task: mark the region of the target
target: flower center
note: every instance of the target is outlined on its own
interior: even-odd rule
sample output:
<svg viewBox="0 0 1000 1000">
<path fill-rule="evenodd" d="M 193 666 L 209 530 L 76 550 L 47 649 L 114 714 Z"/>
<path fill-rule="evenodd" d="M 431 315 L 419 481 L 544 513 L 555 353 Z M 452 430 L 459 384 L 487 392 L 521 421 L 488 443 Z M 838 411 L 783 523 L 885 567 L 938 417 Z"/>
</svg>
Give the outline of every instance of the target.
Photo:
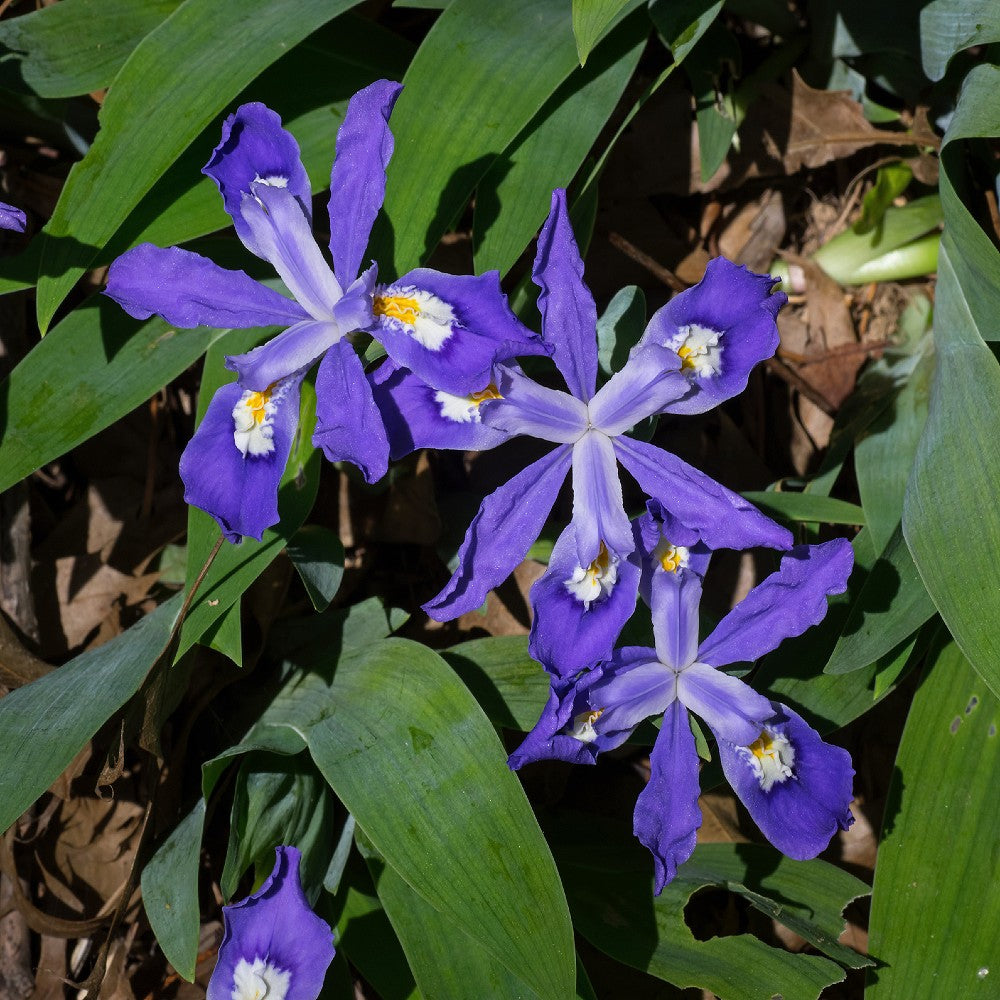
<svg viewBox="0 0 1000 1000">
<path fill-rule="evenodd" d="M 246 390 L 232 411 L 234 423 L 234 441 L 243 456 L 261 457 L 274 451 L 273 434 L 273 421 L 276 405 L 272 398 L 274 386 L 272 385 L 262 392 Z"/>
<path fill-rule="evenodd" d="M 586 611 L 590 605 L 599 598 L 610 594 L 617 580 L 617 567 L 618 559 L 611 554 L 602 540 L 597 557 L 587 568 L 577 567 L 570 578 L 564 581 L 564 585 L 571 595 L 583 603 Z"/>
<path fill-rule="evenodd" d="M 688 567 L 690 553 L 688 547 L 672 545 L 667 539 L 661 537 L 653 553 L 654 557 L 665 571 L 675 573 Z"/>
<path fill-rule="evenodd" d="M 690 377 L 715 375 L 720 372 L 722 349 L 720 343 L 723 333 L 695 324 L 691 324 L 680 328 L 668 345 L 676 351 L 681 360 L 681 371 Z"/>
<path fill-rule="evenodd" d="M 782 783 L 794 776 L 793 771 L 795 752 L 791 743 L 781 735 L 762 730 L 757 740 L 745 747 L 739 748 L 743 757 L 748 761 L 763 791 L 770 791 L 775 783 Z"/>
<path fill-rule="evenodd" d="M 435 401 L 439 404 L 441 416 L 445 419 L 458 423 L 481 422 L 480 407 L 482 403 L 503 398 L 495 383 L 490 383 L 487 387 L 469 395 L 463 396 L 441 391 L 435 392 Z"/>
<path fill-rule="evenodd" d="M 577 740 L 584 743 L 590 743 L 595 741 L 598 735 L 594 728 L 594 724 L 604 712 L 603 708 L 584 711 L 576 715 L 566 729 L 567 734 Z"/>
<path fill-rule="evenodd" d="M 284 1000 L 288 992 L 291 978 L 290 971 L 282 970 L 270 962 L 258 956 L 251 963 L 242 957 L 234 970 L 231 1000 Z"/>
<path fill-rule="evenodd" d="M 391 324 L 398 330 L 400 326 L 424 348 L 437 352 L 453 334 L 456 317 L 452 308 L 448 303 L 427 291 L 413 286 L 397 287 L 387 286 L 377 288 L 372 307 L 374 315 Z"/>
</svg>

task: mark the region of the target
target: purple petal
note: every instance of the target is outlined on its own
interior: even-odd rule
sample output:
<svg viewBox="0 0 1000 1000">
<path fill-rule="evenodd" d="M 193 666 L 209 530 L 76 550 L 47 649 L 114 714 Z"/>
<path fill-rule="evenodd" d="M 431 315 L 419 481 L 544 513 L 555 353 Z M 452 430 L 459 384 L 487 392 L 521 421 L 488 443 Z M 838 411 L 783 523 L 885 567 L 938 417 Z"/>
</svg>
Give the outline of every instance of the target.
<svg viewBox="0 0 1000 1000">
<path fill-rule="evenodd" d="M 778 279 L 765 275 L 758 275 L 721 257 L 709 262 L 705 275 L 698 284 L 680 293 L 653 316 L 640 344 L 655 343 L 680 352 L 683 359 L 683 370 L 690 380 L 690 392 L 665 409 L 672 413 L 701 413 L 744 391 L 750 372 L 756 364 L 773 355 L 780 342 L 774 316 L 787 299 L 783 293 L 770 294 Z"/>
<path fill-rule="evenodd" d="M 584 715 L 583 724 L 591 710 L 587 689 L 602 678 L 600 670 L 583 672 L 575 681 L 552 678 L 548 700 L 537 722 L 519 747 L 508 758 L 508 766 L 514 771 L 531 762 L 546 759 L 556 759 L 579 764 L 592 764 L 603 747 L 594 739 L 581 739 L 571 735 L 568 730 L 582 728 L 572 725 L 576 716 Z"/>
<path fill-rule="evenodd" d="M 277 492 L 298 424 L 300 378 L 293 378 L 275 388 L 271 394 L 252 394 L 237 383 L 226 384 L 216 391 L 198 428 L 181 456 L 179 471 L 185 486 L 184 501 L 207 512 L 218 522 L 227 540 L 236 543 L 244 536 L 260 540 L 265 529 L 279 522 Z M 237 425 L 233 413 L 240 406 L 241 424 Z"/>
<path fill-rule="evenodd" d="M 423 606 L 428 615 L 438 621 L 450 620 L 481 606 L 489 590 L 500 584 L 523 559 L 540 532 L 551 510 L 570 465 L 572 451 L 563 445 L 532 464 L 484 499 L 468 530 L 458 554 L 459 566 L 442 592 Z"/>
<path fill-rule="evenodd" d="M 594 395 L 598 362 L 596 339 L 597 312 L 592 294 L 583 281 L 584 268 L 570 223 L 565 191 L 557 188 L 552 195 L 550 213 L 538 238 L 537 252 L 533 268 L 533 280 L 541 290 L 538 300 L 538 307 L 543 319 L 544 340 L 553 347 L 553 358 L 572 394 L 586 402 Z"/>
<path fill-rule="evenodd" d="M 20 232 L 24 232 L 27 220 L 25 212 L 19 208 L 0 202 L 0 229 L 13 230 Z"/>
<path fill-rule="evenodd" d="M 390 446 L 390 458 L 397 459 L 419 448 L 471 450 L 488 450 L 506 441 L 512 435 L 488 426 L 482 419 L 483 411 L 495 403 L 485 398 L 463 397 L 436 390 L 404 368 L 397 367 L 393 361 L 387 359 L 369 378 L 375 402 L 381 414 Z"/>
<path fill-rule="evenodd" d="M 686 710 L 676 699 L 665 711 L 662 727 L 650 756 L 650 780 L 637 799 L 634 815 L 634 835 L 653 853 L 655 872 L 655 892 L 657 896 L 675 876 L 677 868 L 691 856 L 696 843 L 696 831 L 701 825 L 701 814 L 698 804 L 700 790 L 698 757 Z"/>
<path fill-rule="evenodd" d="M 678 359 L 673 351 L 654 345 L 633 351 L 627 363 L 596 394 L 589 404 L 590 419 L 594 427 L 611 436 L 623 433 L 645 418 L 670 408 L 669 404 L 683 396 L 689 388 L 687 379 L 677 370 Z"/>
<path fill-rule="evenodd" d="M 342 288 L 350 285 L 359 272 L 372 226 L 384 200 L 385 190 L 385 171 L 393 152 L 395 142 L 387 123 L 402 86 L 387 80 L 380 80 L 359 91 L 351 98 L 345 117 L 337 133 L 336 156 L 331 173 L 329 206 L 330 246 L 336 276 Z"/>
<path fill-rule="evenodd" d="M 704 663 L 694 662 L 681 671 L 678 681 L 678 698 L 690 711 L 708 723 L 718 739 L 741 745 L 751 744 L 759 735 L 765 721 L 772 716 L 774 711 L 768 699 L 759 694 L 741 680 Z"/>
<path fill-rule="evenodd" d="M 238 235 L 245 245 L 258 256 L 265 256 L 254 243 L 252 234 L 242 214 L 243 197 L 250 193 L 252 184 L 257 181 L 282 183 L 298 203 L 307 220 L 307 225 L 311 225 L 311 194 L 307 174 L 301 162 L 298 144 L 289 132 L 283 129 L 278 115 L 261 103 L 255 102 L 243 105 L 223 123 L 221 142 L 202 172 L 215 181 L 223 197 L 226 210 L 232 218 Z"/>
<path fill-rule="evenodd" d="M 369 483 L 374 483 L 383 477 L 388 469 L 389 444 L 379 411 L 373 399 L 371 387 L 365 376 L 364 368 L 352 345 L 342 340 L 330 347 L 320 363 L 316 382 L 317 408 L 313 445 L 321 447 L 329 461 L 349 461 L 360 469 Z"/>
<path fill-rule="evenodd" d="M 559 676 L 568 677 L 610 655 L 620 631 L 635 609 L 639 576 L 639 568 L 628 560 L 609 561 L 594 570 L 596 597 L 586 600 L 578 596 L 580 585 L 572 586 L 575 580 L 586 573 L 578 564 L 574 525 L 570 524 L 561 534 L 553 549 L 547 571 L 532 587 L 530 593 L 533 617 L 529 642 L 529 654 L 550 672 Z"/>
<path fill-rule="evenodd" d="M 299 881 L 300 852 L 294 847 L 278 846 L 274 870 L 256 893 L 232 905 L 223 907 L 225 932 L 205 1000 L 230 1000 L 234 996 L 250 996 L 256 984 L 260 997 L 281 982 L 287 982 L 287 992 L 274 988 L 274 995 L 280 993 L 287 1000 L 315 1000 L 322 988 L 327 970 L 334 956 L 333 933 L 329 925 L 309 907 Z"/>
<path fill-rule="evenodd" d="M 655 651 L 645 647 L 625 647 L 616 651 L 601 668 L 602 678 L 589 689 L 589 700 L 592 708 L 601 712 L 592 724 L 602 749 L 611 749 L 623 743 L 639 724 L 646 719 L 663 713 L 676 698 L 676 674 L 656 659 Z"/>
<path fill-rule="evenodd" d="M 791 533 L 767 517 L 747 501 L 673 455 L 651 444 L 619 436 L 615 441 L 615 450 L 619 460 L 648 496 L 658 500 L 684 524 L 698 531 L 706 545 L 713 549 L 725 548 L 740 549 L 761 546 L 782 549 L 791 548 L 793 541 Z"/>
<path fill-rule="evenodd" d="M 846 539 L 840 538 L 815 546 L 798 546 L 782 558 L 779 569 L 757 586 L 731 611 L 726 615 L 699 649 L 698 659 L 716 666 L 754 660 L 777 647 L 783 639 L 800 635 L 810 627 L 819 623 L 827 613 L 827 596 L 844 592 L 853 566 L 853 549 Z"/>
<path fill-rule="evenodd" d="M 335 317 L 334 309 L 343 292 L 314 239 L 308 214 L 304 212 L 298 200 L 289 190 L 264 183 L 252 183 L 250 192 L 244 194 L 241 209 L 243 220 L 250 232 L 255 246 L 247 245 L 273 266 L 295 298 L 314 319 L 331 320 Z"/>
<path fill-rule="evenodd" d="M 647 500 L 646 513 L 633 520 L 633 533 L 636 543 L 636 549 L 630 558 L 640 566 L 642 571 L 639 591 L 644 601 L 651 606 L 653 580 L 665 573 L 678 576 L 682 571 L 688 571 L 704 579 L 713 553 L 702 541 L 699 533 L 686 525 L 664 508 L 658 500 Z"/>
<path fill-rule="evenodd" d="M 766 739 L 750 748 L 719 740 L 719 756 L 725 775 L 740 799 L 769 841 L 786 855 L 801 860 L 813 858 L 823 850 L 837 831 L 848 829 L 854 820 L 851 811 L 853 769 L 849 754 L 841 748 L 828 744 L 797 714 L 783 705 L 773 704 L 777 714 L 766 724 Z"/>
<path fill-rule="evenodd" d="M 586 404 L 565 392 L 545 387 L 524 375 L 518 368 L 512 365 L 503 365 L 496 369 L 496 385 L 500 398 L 489 406 L 483 416 L 485 423 L 510 435 L 526 435 L 558 443 L 576 442 L 587 428 L 588 417 Z"/>
<path fill-rule="evenodd" d="M 500 287 L 498 272 L 492 271 L 480 276 L 455 276 L 428 269 L 416 269 L 378 291 L 375 300 L 376 325 L 371 332 L 397 364 L 410 369 L 434 387 L 462 396 L 482 389 L 493 380 L 494 365 L 520 355 L 548 355 L 550 348 L 514 316 Z"/>
<path fill-rule="evenodd" d="M 573 521 L 576 527 L 578 565 L 587 566 L 599 556 L 602 544 L 617 557 L 624 559 L 633 550 L 634 542 L 630 522 L 624 508 L 621 485 L 613 445 L 607 436 L 599 432 L 587 432 L 573 447 Z"/>
<path fill-rule="evenodd" d="M 203 326 L 222 328 L 247 328 L 267 326 L 289 326 L 309 317 L 298 303 L 261 284 L 243 272 L 223 269 L 210 260 L 195 253 L 175 247 L 163 249 L 145 242 L 115 259 L 110 268 L 104 293 L 113 299 L 132 317 L 144 320 L 156 313 L 173 326 L 184 328 Z"/>
<path fill-rule="evenodd" d="M 690 567 L 679 567 L 671 571 L 657 565 L 652 572 L 650 603 L 655 643 L 658 656 L 663 663 L 676 670 L 681 670 L 693 662 L 697 653 L 699 633 L 699 610 L 702 591 L 702 577 Z"/>
<path fill-rule="evenodd" d="M 245 354 L 226 357 L 226 368 L 237 373 L 240 384 L 245 388 L 262 391 L 274 383 L 293 374 L 303 372 L 342 337 L 338 324 L 307 319 L 292 326 L 266 343 Z"/>
</svg>

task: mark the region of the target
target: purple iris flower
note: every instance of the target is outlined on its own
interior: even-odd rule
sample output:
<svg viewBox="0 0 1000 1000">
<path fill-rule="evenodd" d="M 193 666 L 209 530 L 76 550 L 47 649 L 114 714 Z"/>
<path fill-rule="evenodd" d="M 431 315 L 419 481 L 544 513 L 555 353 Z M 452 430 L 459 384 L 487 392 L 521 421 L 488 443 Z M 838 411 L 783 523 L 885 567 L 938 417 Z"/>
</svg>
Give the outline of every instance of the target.
<svg viewBox="0 0 1000 1000">
<path fill-rule="evenodd" d="M 573 469 L 573 520 L 555 544 L 547 574 L 531 589 L 534 614 L 530 643 L 531 654 L 557 674 L 571 674 L 607 655 L 635 606 L 639 571 L 627 561 L 635 545 L 617 468 L 620 462 L 645 491 L 716 548 L 791 547 L 792 536 L 746 501 L 666 451 L 624 433 L 654 413 L 698 413 L 745 389 L 752 366 L 774 353 L 779 339 L 774 317 L 787 297 L 770 293 L 775 279 L 752 273 L 721 258 L 711 261 L 702 283 L 682 293 L 655 314 L 624 367 L 597 389 L 596 306 L 583 278 L 583 263 L 571 228 L 564 191 L 556 190 L 539 241 L 533 272 L 545 340 L 570 391 L 553 390 L 530 379 L 513 363 L 499 364 L 486 391 L 463 396 L 440 392 L 388 361 L 371 379 L 395 457 L 417 447 L 488 448 L 521 433 L 554 443 L 558 446 L 487 497 L 470 525 L 459 554 L 460 565 L 443 591 L 423 607 L 432 618 L 447 621 L 479 606 L 525 556 L 544 525 L 569 470 Z"/>
<path fill-rule="evenodd" d="M 26 215 L 24 211 L 8 204 L 0 202 L 0 229 L 14 230 L 18 232 L 24 232 L 27 220 Z"/>
<path fill-rule="evenodd" d="M 799 860 L 817 856 L 837 830 L 850 827 L 853 771 L 848 753 L 827 743 L 794 711 L 753 691 L 746 683 L 718 669 L 732 663 L 751 661 L 822 620 L 827 610 L 827 595 L 844 592 L 853 564 L 853 551 L 847 539 L 794 548 L 781 559 L 780 568 L 751 591 L 699 645 L 698 628 L 702 580 L 711 555 L 702 538 L 676 533 L 671 523 L 647 553 L 646 577 L 653 618 L 655 648 L 627 647 L 616 650 L 608 660 L 572 679 L 553 677 L 549 700 L 537 724 L 508 762 L 513 769 L 544 757 L 592 764 L 600 752 L 621 745 L 644 718 L 663 715 L 663 723 L 650 756 L 651 778 L 636 802 L 633 831 L 654 856 L 657 894 L 693 851 L 700 824 L 698 759 L 688 713 L 701 717 L 713 731 L 725 776 L 766 837 L 784 853 Z"/>
<path fill-rule="evenodd" d="M 218 390 L 180 462 L 186 501 L 215 516 L 228 540 L 255 537 L 278 521 L 277 490 L 297 428 L 301 382 L 316 360 L 317 423 L 313 439 L 331 461 L 350 460 L 373 482 L 385 475 L 389 454 L 387 437 L 361 362 L 348 338 L 353 331 L 366 331 L 382 343 L 390 357 L 441 389 L 462 394 L 482 390 L 490 381 L 494 364 L 520 354 L 547 354 L 541 339 L 515 320 L 499 287 L 498 273 L 457 277 L 419 268 L 386 285 L 377 284 L 377 265 L 361 270 L 371 228 L 384 200 L 386 167 L 394 149 L 388 120 L 401 86 L 383 79 L 354 94 L 338 134 L 329 201 L 331 269 L 313 236 L 310 187 L 297 144 L 276 113 L 260 103 L 243 104 L 223 125 L 222 140 L 203 172 L 216 182 L 237 234 L 248 250 L 271 264 L 294 297 L 285 297 L 239 271 L 226 270 L 188 250 L 142 244 L 117 259 L 110 269 L 106 291 L 132 316 L 144 320 L 155 313 L 177 327 L 209 326 L 243 328 L 277 325 L 288 328 L 264 345 L 226 361 L 239 380 Z"/>
<path fill-rule="evenodd" d="M 299 878 L 300 853 L 295 847 L 278 846 L 274 870 L 257 892 L 243 900 L 223 908 L 225 931 L 216 966 L 207 989 L 207 1000 L 315 1000 L 321 991 L 326 973 L 335 953 L 332 930 L 326 922 L 312 911 L 303 892 Z"/>
</svg>

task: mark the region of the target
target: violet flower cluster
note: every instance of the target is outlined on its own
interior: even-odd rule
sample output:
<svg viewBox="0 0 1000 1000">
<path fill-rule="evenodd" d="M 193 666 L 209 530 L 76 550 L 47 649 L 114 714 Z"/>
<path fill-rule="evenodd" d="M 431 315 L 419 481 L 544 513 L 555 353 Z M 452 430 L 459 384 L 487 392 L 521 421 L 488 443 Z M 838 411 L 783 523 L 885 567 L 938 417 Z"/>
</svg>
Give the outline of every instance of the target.
<svg viewBox="0 0 1000 1000">
<path fill-rule="evenodd" d="M 844 591 L 854 558 L 847 540 L 794 547 L 792 535 L 739 496 L 673 455 L 628 433 L 647 417 L 701 413 L 742 392 L 753 367 L 773 354 L 778 344 L 776 317 L 785 300 L 771 279 L 719 258 L 709 263 L 704 279 L 656 312 L 622 368 L 598 387 L 597 312 L 569 219 L 565 191 L 556 190 L 539 239 L 533 270 L 543 327 L 539 337 L 513 316 L 496 275 L 455 276 L 420 268 L 384 285 L 364 251 L 383 199 L 393 142 L 388 123 L 400 86 L 382 80 L 354 95 L 340 129 L 329 191 L 331 269 L 312 235 L 310 188 L 294 139 L 264 104 L 244 104 L 224 125 L 221 143 L 203 171 L 216 182 L 242 244 L 272 265 L 292 297 L 186 250 L 140 245 L 113 263 L 106 292 L 138 319 L 157 314 L 176 326 L 285 327 L 284 332 L 248 353 L 226 359 L 237 380 L 218 390 L 180 462 L 188 502 L 212 514 L 230 542 L 260 535 L 278 520 L 277 490 L 298 427 L 300 386 L 317 361 L 315 442 L 330 460 L 353 462 L 371 482 L 384 475 L 389 461 L 421 447 L 486 450 L 520 434 L 549 443 L 552 450 L 486 497 L 466 533 L 453 577 L 424 610 L 442 622 L 474 609 L 521 562 L 540 533 L 568 476 L 572 480 L 573 517 L 554 545 L 548 569 L 532 588 L 529 651 L 551 675 L 551 696 L 536 726 L 509 760 L 512 768 L 547 757 L 587 764 L 627 740 L 641 720 L 663 717 L 651 758 L 651 779 L 635 805 L 635 834 L 653 853 L 658 893 L 692 851 L 700 822 L 698 764 L 689 712 L 704 720 L 715 736 L 724 773 L 768 839 L 792 858 L 814 857 L 850 819 L 852 768 L 847 753 L 828 744 L 794 711 L 761 695 L 722 668 L 753 660 L 823 619 L 828 595 Z M 708 637 L 699 641 L 699 602 L 712 550 L 766 547 L 782 552 L 780 566 L 725 617 Z M 615 646 L 641 595 L 653 617 L 654 648 Z M 529 355 L 551 356 L 566 390 L 529 378 L 515 359 Z M 645 515 L 629 521 L 618 467 L 624 468 L 649 499 Z M 351 342 L 357 332 L 381 342 L 388 358 L 367 373 Z"/>
</svg>

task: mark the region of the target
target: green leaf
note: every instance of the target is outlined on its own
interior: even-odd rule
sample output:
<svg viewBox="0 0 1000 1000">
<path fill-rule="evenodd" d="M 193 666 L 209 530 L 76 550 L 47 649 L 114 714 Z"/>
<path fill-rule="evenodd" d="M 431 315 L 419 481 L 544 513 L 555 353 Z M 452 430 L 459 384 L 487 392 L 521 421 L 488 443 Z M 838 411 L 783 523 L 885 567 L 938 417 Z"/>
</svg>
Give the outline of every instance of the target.
<svg viewBox="0 0 1000 1000">
<path fill-rule="evenodd" d="M 395 154 L 389 167 L 385 209 L 388 225 L 377 226 L 371 253 L 386 273 L 401 273 L 424 261 L 463 208 L 479 181 L 578 64 L 566 0 L 510 0 L 502 5 L 489 0 L 454 0 L 436 21 L 420 47 L 404 77 L 404 89 L 394 110 Z"/>
<path fill-rule="evenodd" d="M 101 129 L 85 158 L 73 167 L 46 230 L 37 298 L 38 326 L 45 333 L 57 308 L 103 246 L 150 188 L 207 124 L 250 80 L 320 25 L 354 4 L 349 0 L 300 0 L 292 18 L 284 7 L 265 0 L 244 0 L 237 14 L 232 6 L 211 0 L 185 0 L 174 13 L 142 40 L 119 72 L 100 112 Z"/>
<path fill-rule="evenodd" d="M 920 12 L 920 50 L 924 71 L 932 81 L 941 80 L 952 57 L 961 50 L 977 45 L 1000 41 L 1000 10 L 993 0 L 932 0 Z"/>
<path fill-rule="evenodd" d="M 647 319 L 647 311 L 644 293 L 638 286 L 630 285 L 615 294 L 597 323 L 598 360 L 602 370 L 608 377 L 624 366 L 630 351 L 638 342 L 645 330 Z"/>
<path fill-rule="evenodd" d="M 935 607 L 922 582 L 903 539 L 901 529 L 898 525 L 882 554 L 869 571 L 857 600 L 853 603 L 842 633 L 824 670 L 830 674 L 848 673 L 865 667 L 887 654 L 918 630 L 935 613 Z"/>
<path fill-rule="evenodd" d="M 496 160 L 478 184 L 473 222 L 475 269 L 480 272 L 496 268 L 503 275 L 510 269 L 548 214 L 552 188 L 568 186 L 613 111 L 637 65 L 648 34 L 648 20 L 643 11 L 636 11 L 613 30 L 584 69 L 576 69 Z"/>
<path fill-rule="evenodd" d="M 241 602 L 238 600 L 206 630 L 203 640 L 205 644 L 226 656 L 238 667 L 243 667 L 242 648 Z"/>
<path fill-rule="evenodd" d="M 683 61 L 707 30 L 722 9 L 723 0 L 650 0 L 649 14 L 660 35 L 672 54 L 676 63 Z"/>
<path fill-rule="evenodd" d="M 707 182 L 721 166 L 733 144 L 740 118 L 737 108 L 733 77 L 739 73 L 741 58 L 740 48 L 733 34 L 717 20 L 709 24 L 704 34 L 687 56 L 684 67 L 694 90 L 699 145 L 700 173 L 703 182 Z"/>
<path fill-rule="evenodd" d="M 316 525 L 305 525 L 297 531 L 288 543 L 287 552 L 302 580 L 314 608 L 318 611 L 325 611 L 338 592 L 344 572 L 344 547 L 339 537 L 332 530 Z"/>
<path fill-rule="evenodd" d="M 910 708 L 889 792 L 875 878 L 870 926 L 870 949 L 880 964 L 870 972 L 865 996 L 871 1000 L 908 1000 L 931 992 L 940 997 L 986 998 L 996 993 L 996 928 L 989 916 L 989 891 L 1000 879 L 1000 854 L 995 850 L 998 822 L 997 789 L 1000 778 L 1000 705 L 952 643 L 944 648 L 923 679 Z"/>
<path fill-rule="evenodd" d="M 279 485 L 279 523 L 264 532 L 261 541 L 245 538 L 237 544 L 224 542 L 201 585 L 183 626 L 177 654 L 178 658 L 203 637 L 207 631 L 240 597 L 297 533 L 312 508 L 318 488 L 321 453 L 313 448 L 311 440 L 316 395 L 307 381 L 303 385 L 298 435 Z M 260 331 L 233 331 L 224 341 L 214 345 L 207 353 L 199 398 L 198 417 L 202 418 L 215 389 L 231 380 L 231 374 L 224 366 L 225 355 L 242 353 L 260 339 Z M 197 508 L 189 507 L 187 587 L 191 587 L 221 533 L 219 527 L 212 517 Z"/>
<path fill-rule="evenodd" d="M 1000 548 L 1000 516 L 991 500 L 1000 481 L 1000 421 L 996 408 L 984 402 L 1000 398 L 1000 366 L 983 341 L 948 252 L 943 247 L 936 299 L 934 328 L 937 362 L 929 413 L 906 492 L 902 531 L 926 588 L 963 653 L 995 694 L 1000 691 L 1000 638 L 994 625 L 1000 612 L 1000 588 L 996 584 L 996 553 Z"/>
<path fill-rule="evenodd" d="M 0 44 L 19 53 L 16 63 L 26 84 L 38 95 L 48 98 L 68 97 L 87 94 L 109 86 L 123 64 L 138 44 L 180 5 L 180 0 L 62 0 L 58 4 L 0 22 Z"/>
<path fill-rule="evenodd" d="M 588 56 L 603 33 L 629 0 L 572 0 L 572 24 L 581 66 L 585 64 Z"/>
<path fill-rule="evenodd" d="M 0 830 L 6 830 L 54 781 L 101 726 L 133 696 L 156 661 L 164 653 L 182 599 L 178 594 L 124 632 L 100 647 L 89 650 L 37 680 L 15 690 L 0 699 L 0 758 L 5 762 L 0 772 Z"/>
<path fill-rule="evenodd" d="M 693 894 L 706 887 L 727 889 L 767 915 L 779 919 L 825 953 L 856 968 L 871 963 L 836 942 L 845 925 L 840 913 L 849 901 L 870 891 L 865 883 L 822 861 L 797 862 L 782 857 L 771 847 L 743 844 L 701 844 L 658 898 L 652 895 L 650 858 L 625 828 L 589 818 L 561 823 L 556 843 L 576 928 L 591 943 L 614 958 L 682 988 L 695 987 L 709 990 L 725 1000 L 760 1000 L 772 997 L 779 986 L 783 1000 L 816 1000 L 824 987 L 845 978 L 842 968 L 826 957 L 791 953 L 771 947 L 749 934 L 697 940 L 685 920 L 684 910 Z"/>
<path fill-rule="evenodd" d="M 887 210 L 898 196 L 904 192 L 912 179 L 912 171 L 906 163 L 899 162 L 886 165 L 878 169 L 875 183 L 864 195 L 861 214 L 852 227 L 855 232 L 860 235 L 874 230 L 882 221 Z"/>
<path fill-rule="evenodd" d="M 0 388 L 7 420 L 0 446 L 0 490 L 5 490 L 47 462 L 55 459 L 130 412 L 197 360 L 209 346 L 226 334 L 226 330 L 178 330 L 156 318 L 139 325 L 110 300 L 96 296 L 70 314 L 20 362 Z"/>
<path fill-rule="evenodd" d="M 855 504 L 817 494 L 769 491 L 750 491 L 741 495 L 767 514 L 785 521 L 815 523 L 857 525 L 865 525 L 865 512 Z"/>
<path fill-rule="evenodd" d="M 490 636 L 461 643 L 442 652 L 442 656 L 464 682 L 494 725 L 527 732 L 535 725 L 548 697 L 549 677 L 528 654 L 526 636 Z"/>
</svg>

